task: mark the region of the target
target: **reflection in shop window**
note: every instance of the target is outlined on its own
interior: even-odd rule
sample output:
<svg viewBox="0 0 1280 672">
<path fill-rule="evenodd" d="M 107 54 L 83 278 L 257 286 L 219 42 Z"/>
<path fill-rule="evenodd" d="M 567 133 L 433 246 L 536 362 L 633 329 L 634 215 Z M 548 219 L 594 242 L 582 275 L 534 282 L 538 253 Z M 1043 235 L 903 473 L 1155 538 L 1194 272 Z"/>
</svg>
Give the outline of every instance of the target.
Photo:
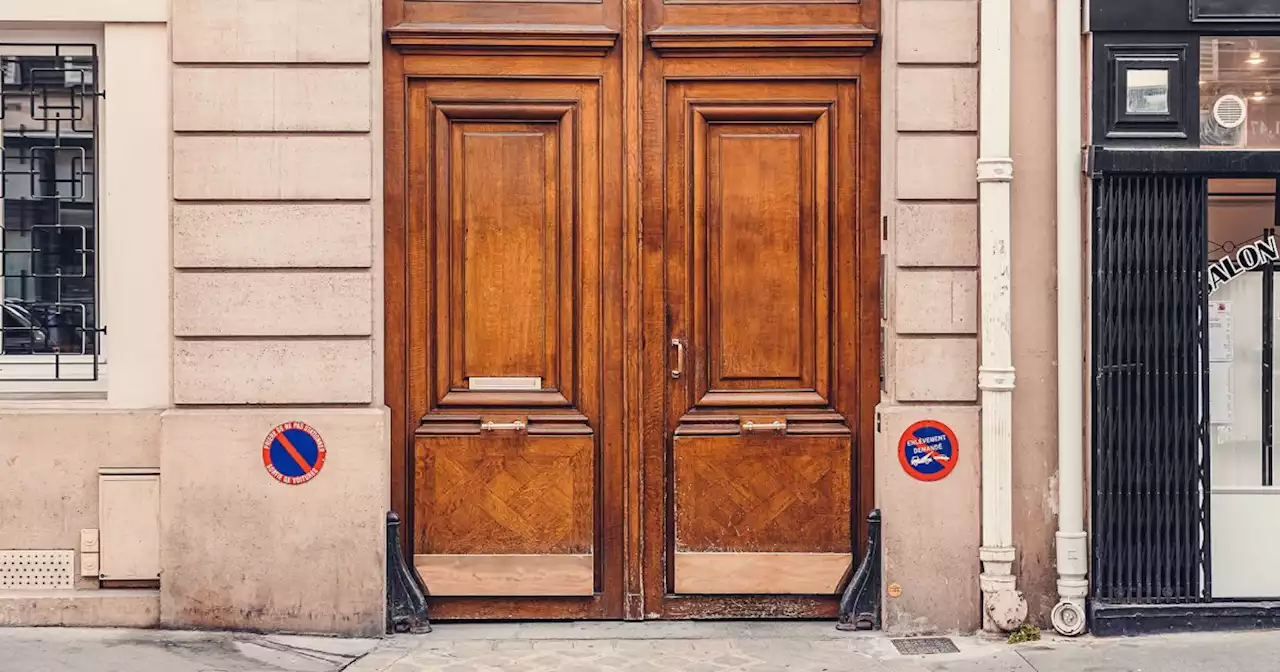
<svg viewBox="0 0 1280 672">
<path fill-rule="evenodd" d="M 1277 223 L 1275 179 L 1217 179 L 1209 181 L 1209 253 L 1211 263 L 1233 262 L 1243 271 L 1226 282 L 1219 282 L 1209 297 L 1209 392 L 1212 451 L 1212 476 L 1214 488 L 1261 487 L 1275 484 L 1278 474 L 1272 459 L 1276 438 L 1273 427 L 1280 410 L 1275 393 L 1274 355 L 1277 320 L 1280 315 L 1275 295 L 1275 260 L 1270 256 L 1247 271 L 1242 250 L 1261 249 L 1274 237 Z"/>
<path fill-rule="evenodd" d="M 1280 36 L 1266 37 L 1215 36 L 1202 38 L 1199 73 L 1201 146 L 1208 148 L 1280 148 L 1280 40 Z"/>
<path fill-rule="evenodd" d="M 1169 99 L 1169 71 L 1165 69 L 1131 69 L 1126 72 L 1126 113 L 1132 115 L 1166 115 L 1170 114 Z"/>
<path fill-rule="evenodd" d="M 0 231 L 0 311 L 3 315 L 0 363 L 49 363 L 35 377 L 42 380 L 66 377 L 65 358 L 98 354 L 99 350 L 97 271 L 96 165 L 98 104 L 96 55 L 93 46 L 14 44 L 0 43 L 0 127 L 4 132 L 0 160 L 0 211 L 3 227 Z M 75 378 L 96 377 L 96 364 L 90 377 L 78 373 Z"/>
</svg>

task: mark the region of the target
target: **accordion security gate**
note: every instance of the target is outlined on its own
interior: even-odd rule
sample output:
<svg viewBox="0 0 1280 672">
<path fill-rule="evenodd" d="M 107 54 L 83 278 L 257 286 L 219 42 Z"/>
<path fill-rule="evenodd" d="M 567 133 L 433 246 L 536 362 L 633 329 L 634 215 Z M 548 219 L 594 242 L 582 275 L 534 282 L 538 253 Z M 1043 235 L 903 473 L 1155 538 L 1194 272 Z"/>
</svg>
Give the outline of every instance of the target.
<svg viewBox="0 0 1280 672">
<path fill-rule="evenodd" d="M 1207 179 L 1201 176 L 1107 176 L 1094 181 L 1094 208 L 1092 315 L 1092 424 L 1093 544 L 1092 595 L 1095 609 L 1107 603 L 1129 605 L 1181 604 L 1208 601 L 1211 594 L 1209 527 L 1209 455 L 1207 227 Z"/>
</svg>

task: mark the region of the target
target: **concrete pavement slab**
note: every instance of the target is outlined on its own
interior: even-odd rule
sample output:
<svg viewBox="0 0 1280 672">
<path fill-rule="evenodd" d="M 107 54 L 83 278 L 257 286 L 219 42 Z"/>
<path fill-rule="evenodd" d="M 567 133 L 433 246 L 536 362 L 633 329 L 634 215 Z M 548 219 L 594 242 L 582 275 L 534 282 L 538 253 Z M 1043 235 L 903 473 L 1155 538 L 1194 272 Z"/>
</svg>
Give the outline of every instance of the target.
<svg viewBox="0 0 1280 672">
<path fill-rule="evenodd" d="M 1280 669 L 1280 632 L 1256 632 L 1198 633 L 1103 639 L 1085 638 L 1073 640 L 1057 638 L 1017 647 L 1018 652 L 1039 672 L 1269 672 Z"/>
<path fill-rule="evenodd" d="M 44 628 L 1 628 L 0 633 L 0 672 L 337 672 L 376 646 L 375 640 L 332 640 L 320 637 L 298 637 L 285 639 L 242 633 L 110 629 Z"/>
</svg>

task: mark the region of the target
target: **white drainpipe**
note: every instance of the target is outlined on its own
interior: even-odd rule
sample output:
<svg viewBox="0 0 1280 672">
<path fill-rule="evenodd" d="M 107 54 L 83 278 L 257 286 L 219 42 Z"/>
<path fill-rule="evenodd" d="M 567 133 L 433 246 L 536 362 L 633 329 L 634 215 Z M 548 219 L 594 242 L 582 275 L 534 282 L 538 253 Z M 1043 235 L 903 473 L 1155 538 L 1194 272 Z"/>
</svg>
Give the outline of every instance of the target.
<svg viewBox="0 0 1280 672">
<path fill-rule="evenodd" d="M 980 587 L 983 593 L 983 629 L 988 632 L 1017 629 L 1026 617 L 1027 604 L 1017 590 L 1012 568 L 1015 557 L 1012 536 L 1012 398 L 1014 384 L 1011 338 L 1011 183 L 1014 176 L 1011 155 L 1011 0 L 983 0 L 980 4 L 980 82 L 979 157 L 977 166 L 980 206 L 980 268 L 982 331 L 981 336 L 982 357 L 978 380 L 982 395 L 982 531 Z"/>
<path fill-rule="evenodd" d="M 1057 0 L 1056 94 L 1057 98 L 1057 155 L 1058 389 L 1058 443 L 1059 509 L 1056 545 L 1059 601 L 1050 618 L 1055 629 L 1063 635 L 1079 635 L 1086 629 L 1085 602 L 1088 591 L 1087 571 L 1088 565 L 1087 538 L 1084 526 L 1083 357 L 1082 242 L 1082 151 L 1081 0 Z"/>
</svg>

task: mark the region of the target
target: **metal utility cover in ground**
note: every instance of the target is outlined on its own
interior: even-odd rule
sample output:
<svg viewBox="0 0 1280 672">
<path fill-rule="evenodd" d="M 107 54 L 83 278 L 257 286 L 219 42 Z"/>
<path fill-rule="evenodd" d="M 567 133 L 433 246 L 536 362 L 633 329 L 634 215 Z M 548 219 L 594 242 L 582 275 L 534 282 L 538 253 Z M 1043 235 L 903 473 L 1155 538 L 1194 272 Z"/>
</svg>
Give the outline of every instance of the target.
<svg viewBox="0 0 1280 672">
<path fill-rule="evenodd" d="M 941 654 L 946 653 L 959 653 L 958 649 L 949 638 L 941 637 L 927 637 L 925 638 L 903 638 L 891 640 L 900 654 L 907 655 Z"/>
</svg>

